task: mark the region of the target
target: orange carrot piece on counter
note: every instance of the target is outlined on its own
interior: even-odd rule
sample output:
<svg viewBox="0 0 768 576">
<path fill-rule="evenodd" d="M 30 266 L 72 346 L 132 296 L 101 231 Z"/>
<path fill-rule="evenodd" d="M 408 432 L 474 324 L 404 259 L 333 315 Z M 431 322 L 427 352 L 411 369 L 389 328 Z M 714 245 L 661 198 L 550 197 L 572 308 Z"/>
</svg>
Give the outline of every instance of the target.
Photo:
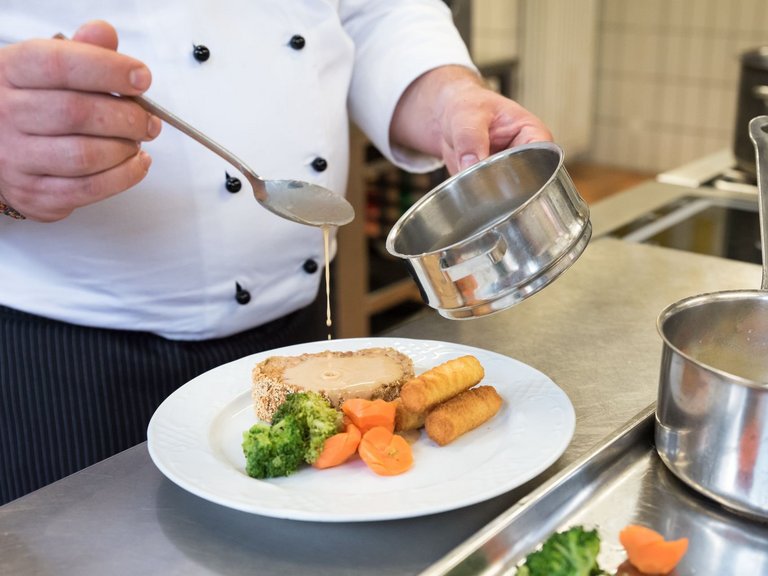
<svg viewBox="0 0 768 576">
<path fill-rule="evenodd" d="M 313 464 L 314 468 L 323 469 L 333 467 L 344 463 L 356 453 L 362 436 L 359 428 L 352 423 L 348 423 L 345 432 L 338 433 L 326 439 L 321 452 L 318 458 Z"/>
<path fill-rule="evenodd" d="M 374 427 L 379 426 L 386 427 L 391 433 L 394 429 L 396 408 L 395 404 L 386 401 L 382 399 L 371 400 L 363 399 L 348 399 L 342 405 L 342 412 L 359 428 L 362 435 Z"/>
<path fill-rule="evenodd" d="M 632 556 L 641 546 L 653 542 L 663 541 L 664 537 L 659 533 L 645 526 L 630 524 L 623 529 L 619 534 L 619 541 L 627 552 L 628 556 Z"/>
<path fill-rule="evenodd" d="M 651 574 L 667 574 L 673 570 L 681 560 L 687 551 L 688 543 L 687 537 L 672 541 L 653 542 L 640 548 L 639 555 L 635 562 L 630 561 L 643 572 Z"/>
<path fill-rule="evenodd" d="M 672 571 L 686 553 L 689 539 L 685 538 L 667 542 L 661 534 L 649 528 L 638 525 L 628 525 L 619 533 L 619 540 L 626 551 L 630 563 L 643 573 L 650 574 L 666 574 Z"/>
<path fill-rule="evenodd" d="M 411 445 L 401 436 L 393 433 L 389 428 L 377 426 L 372 428 L 364 434 L 358 448 L 359 455 L 368 466 L 377 474 L 388 476 L 397 475 L 405 472 L 410 469 L 413 464 L 413 455 Z"/>
</svg>

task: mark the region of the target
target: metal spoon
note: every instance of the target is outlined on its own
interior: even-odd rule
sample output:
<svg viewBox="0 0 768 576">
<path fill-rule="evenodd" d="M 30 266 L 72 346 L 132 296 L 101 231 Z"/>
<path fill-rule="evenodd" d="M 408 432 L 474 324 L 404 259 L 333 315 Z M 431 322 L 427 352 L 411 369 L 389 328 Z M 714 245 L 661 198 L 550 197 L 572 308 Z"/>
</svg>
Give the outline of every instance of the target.
<svg viewBox="0 0 768 576">
<path fill-rule="evenodd" d="M 145 96 L 123 96 L 134 101 L 144 109 L 178 129 L 226 160 L 245 176 L 251 185 L 256 199 L 259 203 L 270 211 L 286 219 L 303 224 L 314 226 L 340 226 L 351 222 L 354 217 L 354 209 L 344 197 L 316 184 L 295 180 L 273 180 L 260 178 L 252 169 L 236 156 L 201 132 Z"/>
<path fill-rule="evenodd" d="M 263 206 L 279 216 L 298 223 L 314 226 L 342 226 L 354 220 L 354 209 L 345 198 L 319 185 L 297 180 L 269 180 L 261 178 L 239 158 L 201 132 L 158 104 L 144 96 L 121 96 L 134 101 L 143 108 L 189 136 L 230 163 L 246 177 L 252 187 L 255 198 Z M 66 40 L 64 33 L 56 33 L 53 38 Z"/>
</svg>

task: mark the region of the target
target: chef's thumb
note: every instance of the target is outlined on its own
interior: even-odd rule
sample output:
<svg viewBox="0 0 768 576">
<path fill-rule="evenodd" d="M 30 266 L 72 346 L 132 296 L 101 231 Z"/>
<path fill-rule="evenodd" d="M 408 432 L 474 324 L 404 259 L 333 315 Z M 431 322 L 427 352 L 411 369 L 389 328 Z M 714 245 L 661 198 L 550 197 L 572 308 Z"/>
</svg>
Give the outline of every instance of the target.
<svg viewBox="0 0 768 576">
<path fill-rule="evenodd" d="M 457 166 L 460 171 L 466 169 L 489 155 L 490 143 L 488 128 L 482 121 L 480 117 L 474 118 L 470 116 L 459 119 L 457 119 L 452 130 L 452 143 Z"/>
</svg>

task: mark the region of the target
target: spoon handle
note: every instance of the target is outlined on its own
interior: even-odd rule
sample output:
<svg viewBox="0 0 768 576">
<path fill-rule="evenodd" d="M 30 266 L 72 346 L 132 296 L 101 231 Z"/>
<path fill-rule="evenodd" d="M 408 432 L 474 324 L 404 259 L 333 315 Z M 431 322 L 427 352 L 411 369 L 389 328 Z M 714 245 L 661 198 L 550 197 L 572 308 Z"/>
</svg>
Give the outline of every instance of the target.
<svg viewBox="0 0 768 576">
<path fill-rule="evenodd" d="M 177 116 L 145 96 L 139 95 L 135 96 L 120 96 L 132 100 L 138 104 L 145 110 L 158 117 L 195 140 L 227 161 L 243 174 L 252 186 L 254 195 L 259 202 L 265 202 L 268 197 L 265 184 L 261 178 L 247 165 L 235 155 Z M 52 38 L 66 40 L 66 36 L 60 32 L 55 34 Z"/>
<path fill-rule="evenodd" d="M 124 98 L 132 100 L 146 110 L 195 140 L 230 163 L 246 177 L 252 186 L 254 194 L 259 201 L 265 201 L 267 197 L 265 185 L 258 175 L 240 159 L 228 150 L 174 114 L 147 97 L 140 95 L 135 96 L 123 96 Z"/>
</svg>

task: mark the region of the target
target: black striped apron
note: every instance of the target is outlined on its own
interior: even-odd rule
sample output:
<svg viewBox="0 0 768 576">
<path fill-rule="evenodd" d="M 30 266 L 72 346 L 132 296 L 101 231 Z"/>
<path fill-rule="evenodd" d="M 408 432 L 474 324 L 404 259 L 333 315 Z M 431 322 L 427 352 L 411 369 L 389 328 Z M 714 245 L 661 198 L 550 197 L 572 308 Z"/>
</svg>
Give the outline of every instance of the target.
<svg viewBox="0 0 768 576">
<path fill-rule="evenodd" d="M 202 341 L 172 341 L 149 333 L 89 328 L 51 320 L 0 306 L 0 505 L 144 441 L 149 420 L 157 407 L 174 390 L 196 376 L 216 366 L 254 353 L 287 345 L 327 338 L 324 315 L 324 289 L 314 304 L 263 326 L 226 338 Z"/>
</svg>

